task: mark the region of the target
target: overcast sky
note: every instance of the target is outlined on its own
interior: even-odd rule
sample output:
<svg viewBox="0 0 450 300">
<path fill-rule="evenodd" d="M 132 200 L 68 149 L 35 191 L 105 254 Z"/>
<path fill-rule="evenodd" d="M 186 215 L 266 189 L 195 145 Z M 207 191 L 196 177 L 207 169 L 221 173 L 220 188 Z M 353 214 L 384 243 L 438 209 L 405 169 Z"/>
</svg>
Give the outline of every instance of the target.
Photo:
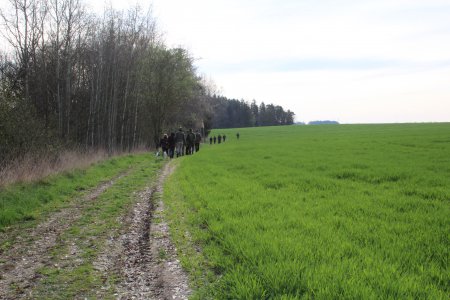
<svg viewBox="0 0 450 300">
<path fill-rule="evenodd" d="M 165 31 L 168 44 L 174 46 L 179 44 L 189 49 L 197 59 L 198 71 L 212 78 L 227 97 L 277 103 L 296 112 L 298 121 L 331 119 L 346 123 L 399 122 L 450 121 L 450 1 L 428 0 L 373 0 L 369 1 L 321 0 L 316 1 L 286 0 L 190 0 L 153 0 L 153 9 L 161 28 Z"/>
<path fill-rule="evenodd" d="M 295 112 L 297 121 L 326 120 L 336 120 L 342 123 L 427 122 L 450 121 L 450 0 L 231 0 L 152 0 L 153 13 L 168 45 L 186 47 L 195 58 L 199 73 L 211 78 L 226 97 L 278 104 Z M 124 0 L 113 0 L 113 5 L 119 8 L 125 8 Z M 88 1 L 95 7 L 101 6 L 105 1 Z M 148 1 L 137 0 L 148 7 Z"/>
</svg>

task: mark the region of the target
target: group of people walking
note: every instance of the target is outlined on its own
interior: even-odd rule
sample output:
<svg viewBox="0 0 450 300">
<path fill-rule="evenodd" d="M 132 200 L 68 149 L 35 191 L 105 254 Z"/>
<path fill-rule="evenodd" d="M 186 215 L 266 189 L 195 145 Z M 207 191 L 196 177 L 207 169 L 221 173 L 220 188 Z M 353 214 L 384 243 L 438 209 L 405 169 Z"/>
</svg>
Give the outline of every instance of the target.
<svg viewBox="0 0 450 300">
<path fill-rule="evenodd" d="M 226 140 L 226 135 L 218 135 L 217 137 L 215 136 L 209 138 L 210 144 L 216 144 L 216 142 L 219 144 L 221 144 L 222 140 L 224 143 Z"/>
<path fill-rule="evenodd" d="M 216 141 L 218 144 L 222 144 L 221 143 L 226 141 L 226 136 L 225 134 L 223 135 L 213 136 L 209 138 L 210 144 L 216 144 Z M 239 140 L 240 135 L 239 132 L 236 135 L 237 139 Z"/>
<path fill-rule="evenodd" d="M 187 133 L 183 132 L 182 127 L 175 133 L 173 131 L 170 135 L 164 134 L 160 141 L 160 145 L 163 155 L 166 155 L 172 158 L 176 155 L 176 157 L 187 155 L 191 155 L 200 150 L 200 145 L 202 138 L 202 136 L 199 131 L 194 133 L 192 129 L 189 129 Z"/>
<path fill-rule="evenodd" d="M 198 131 L 194 132 L 190 128 L 186 133 L 184 133 L 181 126 L 176 133 L 172 132 L 169 137 L 166 133 L 160 140 L 159 146 L 164 157 L 169 156 L 167 157 L 173 158 L 176 154 L 176 157 L 187 155 L 191 155 L 200 150 L 200 144 L 202 140 L 202 134 Z M 216 143 L 220 144 L 226 141 L 226 134 L 222 135 L 212 136 L 209 138 L 210 144 Z M 239 133 L 235 134 L 238 140 L 240 136 Z M 161 154 L 158 150 L 157 155 Z"/>
</svg>

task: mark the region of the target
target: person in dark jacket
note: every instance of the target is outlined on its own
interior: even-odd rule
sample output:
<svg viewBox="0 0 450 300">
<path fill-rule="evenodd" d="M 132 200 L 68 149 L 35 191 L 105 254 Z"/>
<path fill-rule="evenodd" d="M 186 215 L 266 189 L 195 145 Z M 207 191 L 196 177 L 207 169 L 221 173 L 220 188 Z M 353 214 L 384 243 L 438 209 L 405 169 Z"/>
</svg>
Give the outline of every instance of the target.
<svg viewBox="0 0 450 300">
<path fill-rule="evenodd" d="M 226 135 L 224 133 L 223 137 L 223 141 L 224 143 L 226 139 Z"/>
<path fill-rule="evenodd" d="M 159 145 L 161 148 L 162 153 L 163 157 L 166 157 L 168 154 L 168 137 L 166 133 L 165 135 L 164 133 L 163 138 L 160 139 L 160 143 Z"/>
<path fill-rule="evenodd" d="M 183 133 L 182 128 L 181 126 L 176 134 L 175 133 L 176 151 L 177 157 L 181 156 L 185 153 L 183 153 L 184 147 L 186 141 L 184 131 Z"/>
<path fill-rule="evenodd" d="M 222 137 L 219 133 L 218 138 L 218 144 L 220 144 L 222 140 Z"/>
<path fill-rule="evenodd" d="M 210 144 L 210 146 L 213 142 L 213 138 L 211 137 L 209 138 Z"/>
<path fill-rule="evenodd" d="M 216 144 L 216 136 L 214 136 L 213 139 L 214 144 Z"/>
<path fill-rule="evenodd" d="M 189 130 L 186 136 L 186 155 L 188 155 L 193 154 L 196 137 L 192 130 L 193 129 L 189 129 Z"/>
<path fill-rule="evenodd" d="M 198 130 L 195 134 L 195 152 L 198 152 L 200 147 L 200 142 L 201 144 L 202 137 L 199 131 Z"/>
<path fill-rule="evenodd" d="M 175 148 L 176 144 L 175 139 L 175 134 L 173 131 L 168 138 L 168 153 L 170 158 L 173 158 L 174 156 Z"/>
</svg>

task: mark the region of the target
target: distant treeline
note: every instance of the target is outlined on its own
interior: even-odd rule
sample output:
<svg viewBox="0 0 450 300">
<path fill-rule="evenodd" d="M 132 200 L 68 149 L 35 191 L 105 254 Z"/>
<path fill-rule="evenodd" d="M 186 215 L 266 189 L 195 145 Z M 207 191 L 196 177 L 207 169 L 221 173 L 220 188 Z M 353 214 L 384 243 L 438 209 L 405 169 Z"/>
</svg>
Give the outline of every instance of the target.
<svg viewBox="0 0 450 300">
<path fill-rule="evenodd" d="M 12 47 L 8 53 L 0 51 L 0 167 L 7 161 L 32 153 L 56 154 L 65 149 L 106 150 L 110 153 L 132 150 L 139 147 L 152 146 L 158 142 L 161 134 L 179 126 L 189 128 L 236 127 L 285 124 L 290 124 L 293 113 L 288 111 L 287 117 L 280 107 L 271 105 L 255 107 L 244 102 L 213 96 L 215 92 L 203 78 L 197 75 L 193 58 L 184 48 L 167 48 L 156 28 L 155 20 L 150 13 L 144 13 L 137 7 L 126 12 L 106 9 L 101 17 L 88 12 L 81 0 L 9 0 L 10 7 L 1 8 L 0 13 L 1 32 Z"/>
<path fill-rule="evenodd" d="M 251 103 L 249 103 L 242 100 L 230 99 L 219 96 L 213 96 L 211 99 L 212 106 L 214 114 L 212 115 L 211 126 L 213 128 L 231 128 L 246 127 L 265 126 L 288 125 L 292 125 L 294 122 L 294 113 L 289 110 L 285 111 L 281 106 L 272 104 L 265 104 L 263 101 L 259 106 L 254 99 Z"/>
</svg>

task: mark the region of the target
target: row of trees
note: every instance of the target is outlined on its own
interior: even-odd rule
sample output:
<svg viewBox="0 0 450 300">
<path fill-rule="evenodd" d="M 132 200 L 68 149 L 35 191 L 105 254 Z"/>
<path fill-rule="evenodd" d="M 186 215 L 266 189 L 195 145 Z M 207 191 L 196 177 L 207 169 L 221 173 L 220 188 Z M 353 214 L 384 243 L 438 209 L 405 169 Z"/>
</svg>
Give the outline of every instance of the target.
<svg viewBox="0 0 450 300">
<path fill-rule="evenodd" d="M 255 102 L 250 105 L 244 102 L 215 96 L 204 80 L 196 74 L 193 58 L 184 48 L 167 48 L 156 29 L 156 24 L 150 13 L 142 13 L 138 6 L 124 13 L 107 8 L 102 17 L 89 13 L 81 0 L 9 0 L 11 8 L 0 10 L 0 18 L 4 35 L 14 51 L 0 54 L 0 164 L 27 153 L 41 151 L 58 153 L 62 148 L 105 149 L 110 153 L 118 151 L 130 151 L 136 147 L 149 146 L 157 142 L 162 131 L 179 126 L 208 129 L 212 127 L 241 127 L 245 126 L 290 124 L 293 113 L 285 112 L 278 106 L 262 104 L 254 110 Z"/>
<path fill-rule="evenodd" d="M 107 149 L 111 153 L 115 151 L 128 150 L 156 141 L 163 128 L 175 123 L 194 126 L 201 116 L 195 113 L 205 99 L 205 90 L 202 86 L 200 78 L 196 75 L 192 57 L 183 49 L 169 49 L 164 45 L 155 29 L 155 22 L 149 13 L 145 14 L 137 7 L 127 12 L 119 12 L 109 8 L 101 18 L 89 13 L 80 0 L 10 0 L 11 9 L 0 11 L 5 35 L 15 52 L 7 58 L 5 53 L 0 54 L 0 79 L 1 157 L 29 152 L 31 148 L 45 146 L 46 150 L 57 145 L 65 145 Z M 190 109 L 193 113 L 180 113 Z"/>
<path fill-rule="evenodd" d="M 211 122 L 213 128 L 227 128 L 246 127 L 265 126 L 288 125 L 292 125 L 294 122 L 294 113 L 289 110 L 285 111 L 281 106 L 272 104 L 265 104 L 263 101 L 259 106 L 254 99 L 251 103 L 243 101 L 245 100 L 227 99 L 226 97 L 218 96 L 211 97 L 211 102 L 214 113 Z"/>
</svg>

